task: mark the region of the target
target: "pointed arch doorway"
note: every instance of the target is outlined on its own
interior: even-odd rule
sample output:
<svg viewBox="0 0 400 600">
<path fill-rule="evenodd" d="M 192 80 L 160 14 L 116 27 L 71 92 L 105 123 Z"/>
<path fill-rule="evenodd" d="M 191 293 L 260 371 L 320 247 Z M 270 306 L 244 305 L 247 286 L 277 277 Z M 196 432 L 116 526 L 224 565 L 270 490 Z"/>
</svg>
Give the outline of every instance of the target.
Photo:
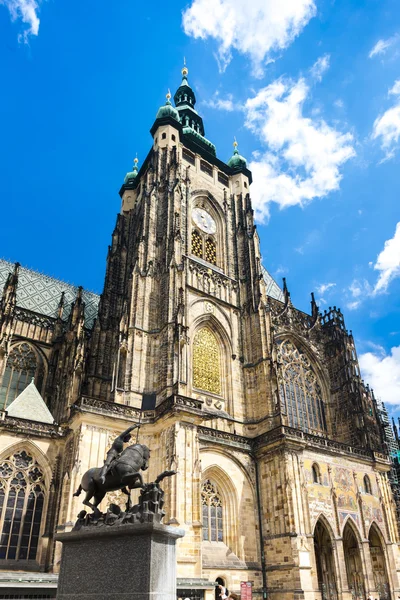
<svg viewBox="0 0 400 600">
<path fill-rule="evenodd" d="M 348 519 L 343 531 L 343 546 L 348 586 L 354 600 L 365 600 L 366 596 L 365 592 L 364 579 L 360 550 L 355 532 L 349 520 Z"/>
<path fill-rule="evenodd" d="M 375 590 L 378 595 L 380 600 L 390 600 L 390 589 L 387 572 L 385 555 L 382 543 L 382 539 L 376 526 L 373 524 L 370 529 L 368 539 L 369 539 L 369 543 Z"/>
<path fill-rule="evenodd" d="M 323 521 L 319 519 L 315 527 L 314 534 L 314 547 L 316 564 L 317 570 L 318 588 L 321 594 L 322 600 L 337 600 L 337 588 L 334 564 L 333 549 L 331 537 L 327 528 Z"/>
</svg>

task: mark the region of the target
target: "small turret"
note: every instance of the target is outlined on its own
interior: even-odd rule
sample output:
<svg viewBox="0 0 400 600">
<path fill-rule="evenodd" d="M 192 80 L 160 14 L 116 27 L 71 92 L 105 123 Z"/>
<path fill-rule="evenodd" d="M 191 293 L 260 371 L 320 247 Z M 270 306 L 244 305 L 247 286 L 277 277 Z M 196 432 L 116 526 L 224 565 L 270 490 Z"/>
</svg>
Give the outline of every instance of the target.
<svg viewBox="0 0 400 600">
<path fill-rule="evenodd" d="M 168 93 L 166 95 L 166 101 L 165 105 L 161 106 L 158 111 L 155 119 L 159 119 L 167 117 L 171 117 L 177 121 L 179 122 L 179 113 L 177 109 L 173 107 L 173 106 L 170 100 L 171 98 L 171 94 L 169 90 L 168 89 Z"/>
<path fill-rule="evenodd" d="M 138 159 L 139 158 L 135 157 L 134 162 L 134 164 L 132 172 L 128 172 L 125 177 L 124 180 L 124 185 L 132 185 L 137 176 L 138 172 L 138 166 L 137 168 L 138 163 Z"/>
<path fill-rule="evenodd" d="M 227 164 L 234 170 L 236 171 L 240 171 L 247 168 L 247 163 L 245 158 L 239 154 L 237 141 L 234 138 L 234 144 L 233 142 L 234 150 L 232 157 L 229 160 Z"/>
</svg>

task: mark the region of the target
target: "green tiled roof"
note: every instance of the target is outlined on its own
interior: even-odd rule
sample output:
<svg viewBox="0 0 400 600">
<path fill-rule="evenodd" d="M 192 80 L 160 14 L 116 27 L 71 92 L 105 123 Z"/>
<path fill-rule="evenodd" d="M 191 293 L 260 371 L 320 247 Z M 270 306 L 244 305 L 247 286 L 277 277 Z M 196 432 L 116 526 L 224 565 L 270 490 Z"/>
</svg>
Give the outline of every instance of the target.
<svg viewBox="0 0 400 600">
<path fill-rule="evenodd" d="M 63 291 L 65 295 L 64 300 L 65 309 L 62 318 L 67 318 L 71 308 L 71 304 L 76 298 L 78 287 L 26 268 L 20 267 L 19 271 L 17 293 L 17 306 L 21 307 L 40 314 L 55 318 L 57 315 L 57 308 Z M 85 318 L 87 327 L 91 327 L 96 317 L 100 295 L 83 290 L 83 299 L 85 303 Z M 0 295 L 6 281 L 8 274 L 14 270 L 14 264 L 10 262 L 0 259 Z"/>
</svg>

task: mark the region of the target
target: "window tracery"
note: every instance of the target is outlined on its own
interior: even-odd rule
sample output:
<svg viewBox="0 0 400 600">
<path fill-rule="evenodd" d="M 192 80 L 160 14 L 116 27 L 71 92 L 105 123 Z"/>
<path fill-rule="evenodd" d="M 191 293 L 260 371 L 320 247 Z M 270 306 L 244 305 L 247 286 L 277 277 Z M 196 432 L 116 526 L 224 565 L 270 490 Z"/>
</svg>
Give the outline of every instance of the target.
<svg viewBox="0 0 400 600">
<path fill-rule="evenodd" d="M 194 256 L 201 258 L 203 258 L 203 250 L 202 239 L 199 233 L 195 230 L 193 230 L 192 235 L 192 242 L 191 251 Z"/>
<path fill-rule="evenodd" d="M 0 560 L 36 560 L 45 495 L 44 476 L 39 464 L 23 449 L 0 463 Z"/>
<path fill-rule="evenodd" d="M 216 265 L 216 245 L 214 240 L 210 238 L 207 238 L 205 242 L 205 260 L 210 263 L 214 265 Z"/>
<path fill-rule="evenodd" d="M 221 365 L 220 350 L 218 342 L 212 331 L 207 327 L 202 327 L 196 334 L 193 343 L 193 387 L 219 395 L 221 394 Z"/>
<path fill-rule="evenodd" d="M 0 390 L 0 407 L 3 409 L 7 408 L 20 393 L 26 388 L 34 377 L 36 384 L 40 392 L 42 386 L 44 374 L 43 363 L 39 360 L 37 355 L 30 344 L 24 342 L 13 347 L 8 357 L 4 374 Z"/>
<path fill-rule="evenodd" d="M 279 390 L 282 412 L 287 415 L 289 426 L 296 427 L 308 432 L 316 431 L 320 432 L 326 429 L 324 416 L 321 386 L 307 356 L 302 352 L 290 341 L 286 340 L 280 343 L 278 350 L 278 360 L 281 364 Z"/>
<path fill-rule="evenodd" d="M 221 497 L 218 492 L 216 487 L 210 480 L 206 480 L 202 486 L 201 498 L 202 502 L 203 541 L 217 541 L 221 542 L 224 540 L 223 529 L 223 505 Z"/>
</svg>

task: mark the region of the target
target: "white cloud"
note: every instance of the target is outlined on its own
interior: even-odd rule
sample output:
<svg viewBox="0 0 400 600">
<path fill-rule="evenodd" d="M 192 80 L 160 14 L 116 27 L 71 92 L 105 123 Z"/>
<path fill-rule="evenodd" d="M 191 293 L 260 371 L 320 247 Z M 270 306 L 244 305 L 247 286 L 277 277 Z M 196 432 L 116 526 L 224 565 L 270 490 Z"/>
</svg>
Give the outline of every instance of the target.
<svg viewBox="0 0 400 600">
<path fill-rule="evenodd" d="M 321 284 L 315 288 L 317 293 L 322 295 L 330 289 L 336 286 L 336 283 L 329 283 L 325 284 Z"/>
<path fill-rule="evenodd" d="M 330 63 L 330 54 L 326 54 L 319 58 L 314 64 L 310 70 L 312 77 L 318 81 L 321 81 L 324 73 L 329 69 Z"/>
<path fill-rule="evenodd" d="M 386 292 L 389 285 L 392 280 L 400 276 L 400 222 L 398 222 L 396 228 L 393 238 L 385 241 L 384 248 L 378 256 L 375 264 L 374 269 L 380 272 L 378 280 L 373 290 L 373 294 L 378 294 Z"/>
<path fill-rule="evenodd" d="M 254 0 L 248 3 L 238 0 L 193 0 L 192 5 L 183 12 L 183 26 L 186 34 L 203 40 L 209 37 L 214 38 L 218 44 L 218 57 L 221 70 L 224 70 L 231 60 L 233 49 L 250 56 L 253 66 L 254 74 L 258 76 L 262 74 L 262 63 L 272 60 L 275 53 L 289 46 L 316 13 L 315 0 Z"/>
<path fill-rule="evenodd" d="M 346 306 L 349 310 L 355 310 L 359 308 L 364 300 L 366 298 L 370 296 L 372 291 L 371 285 L 369 283 L 366 279 L 360 280 L 354 279 L 347 290 L 344 290 L 347 297 L 350 295 L 350 300 L 347 301 Z"/>
<path fill-rule="evenodd" d="M 341 178 L 340 167 L 356 153 L 352 145 L 353 137 L 350 133 L 343 134 L 327 124 L 322 118 L 310 118 L 303 115 L 303 105 L 309 94 L 309 87 L 303 77 L 296 81 L 279 79 L 259 91 L 255 97 L 248 99 L 245 105 L 246 126 L 261 138 L 267 149 L 264 153 L 254 155 L 249 167 L 253 173 L 252 196 L 257 218 L 262 221 L 269 216 L 269 202 L 276 202 L 282 208 L 295 205 L 302 206 L 317 197 L 323 197 L 330 192 L 338 189 Z"/>
<path fill-rule="evenodd" d="M 350 310 L 356 310 L 361 304 L 361 300 L 357 300 L 357 301 L 348 302 L 346 305 L 346 307 Z"/>
<path fill-rule="evenodd" d="M 396 80 L 393 86 L 389 91 L 389 94 L 394 95 L 400 95 L 400 80 Z"/>
<path fill-rule="evenodd" d="M 374 46 L 369 53 L 369 58 L 373 58 L 374 56 L 379 55 L 385 54 L 388 49 L 396 42 L 398 36 L 396 35 L 386 40 L 379 40 Z"/>
<path fill-rule="evenodd" d="M 12 20 L 15 21 L 21 19 L 23 23 L 27 24 L 28 28 L 23 31 L 18 37 L 19 41 L 23 41 L 24 43 L 28 43 L 29 37 L 31 35 L 37 36 L 39 31 L 40 20 L 37 15 L 39 7 L 37 2 L 34 0 L 0 0 L 0 5 L 2 4 L 8 8 Z"/>
<path fill-rule="evenodd" d="M 397 96 L 395 104 L 376 119 L 373 126 L 372 139 L 380 139 L 381 147 L 385 152 L 385 160 L 388 160 L 394 157 L 400 137 L 400 80 L 397 80 L 389 91 L 389 95 Z"/>
<path fill-rule="evenodd" d="M 388 404 L 396 405 L 400 405 L 400 346 L 392 347 L 390 355 L 383 354 L 378 348 L 378 353 L 368 352 L 360 355 L 359 362 L 363 377 L 370 385 L 374 390 L 376 397 Z"/>
<path fill-rule="evenodd" d="M 216 92 L 210 100 L 206 100 L 202 102 L 202 104 L 209 107 L 214 109 L 226 111 L 231 112 L 235 110 L 239 110 L 243 107 L 233 101 L 233 94 L 227 94 L 226 98 L 222 98 L 219 96 L 219 92 Z"/>
</svg>

